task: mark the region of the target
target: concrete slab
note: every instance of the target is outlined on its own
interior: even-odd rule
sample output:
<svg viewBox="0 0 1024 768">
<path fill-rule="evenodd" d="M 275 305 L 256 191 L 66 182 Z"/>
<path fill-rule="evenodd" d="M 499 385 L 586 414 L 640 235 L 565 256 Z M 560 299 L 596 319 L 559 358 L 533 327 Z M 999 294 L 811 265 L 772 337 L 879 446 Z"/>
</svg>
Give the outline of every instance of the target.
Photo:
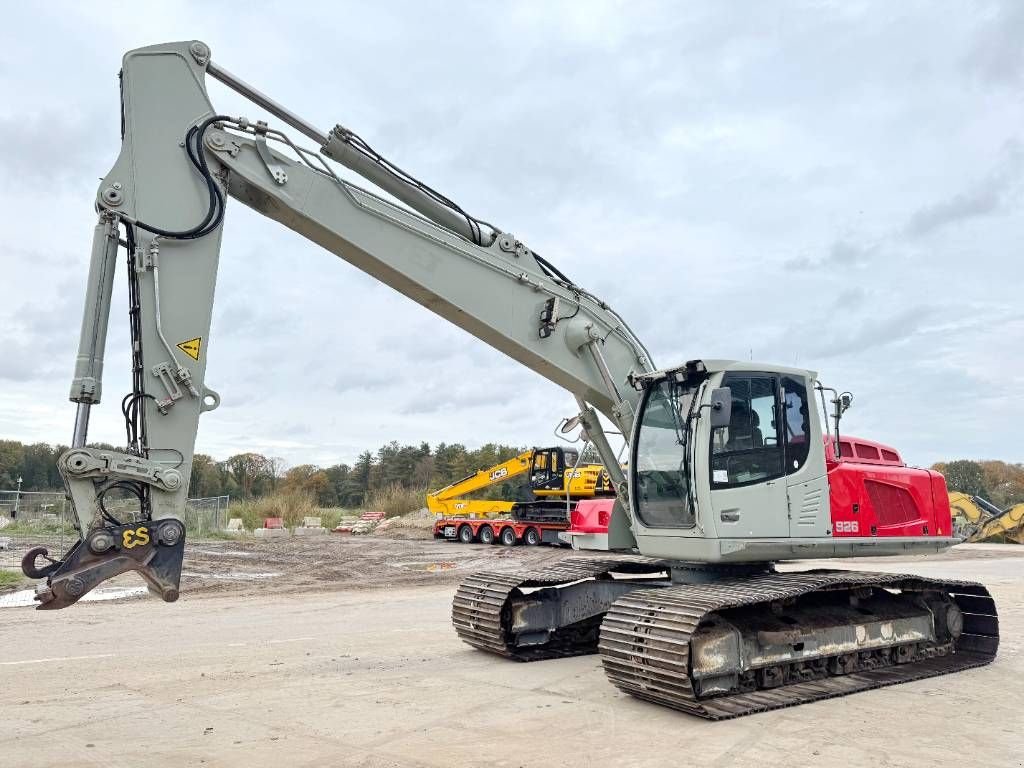
<svg viewBox="0 0 1024 768">
<path fill-rule="evenodd" d="M 306 537 L 325 535 L 328 533 L 327 529 L 323 527 L 296 527 L 293 532 L 295 536 Z"/>
<path fill-rule="evenodd" d="M 290 536 L 289 530 L 285 528 L 260 528 L 253 531 L 253 535 L 257 538 L 282 538 Z"/>
</svg>

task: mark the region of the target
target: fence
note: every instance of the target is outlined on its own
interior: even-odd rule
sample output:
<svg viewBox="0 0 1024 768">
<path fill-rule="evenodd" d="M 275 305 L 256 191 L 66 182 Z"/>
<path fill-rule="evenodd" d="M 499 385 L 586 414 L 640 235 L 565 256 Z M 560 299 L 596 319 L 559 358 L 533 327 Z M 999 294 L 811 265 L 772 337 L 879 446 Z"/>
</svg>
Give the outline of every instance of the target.
<svg viewBox="0 0 1024 768">
<path fill-rule="evenodd" d="M 61 557 L 78 539 L 73 507 L 62 492 L 24 492 L 0 490 L 0 568 L 20 568 L 21 557 L 30 548 L 40 546 L 47 548 L 51 557 Z M 183 516 L 189 538 L 198 538 L 226 529 L 230 496 L 188 499 Z M 116 519 L 127 522 L 132 520 L 139 504 L 129 499 L 111 499 L 106 502 L 106 507 Z"/>
<path fill-rule="evenodd" d="M 222 496 L 192 499 L 187 501 L 183 517 L 188 536 L 192 538 L 198 538 L 212 533 L 226 530 L 228 521 L 228 511 L 230 503 L 230 496 Z"/>
</svg>

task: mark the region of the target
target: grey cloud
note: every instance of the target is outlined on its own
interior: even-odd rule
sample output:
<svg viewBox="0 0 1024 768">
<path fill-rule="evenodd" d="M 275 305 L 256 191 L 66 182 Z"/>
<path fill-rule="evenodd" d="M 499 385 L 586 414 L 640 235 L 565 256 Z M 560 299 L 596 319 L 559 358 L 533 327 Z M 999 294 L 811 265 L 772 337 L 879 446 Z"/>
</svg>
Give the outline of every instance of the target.
<svg viewBox="0 0 1024 768">
<path fill-rule="evenodd" d="M 795 269 L 854 268 L 866 266 L 873 258 L 878 250 L 878 245 L 858 243 L 844 237 L 833 242 L 825 254 L 817 258 L 805 255 L 790 258 L 783 263 L 784 267 Z"/>
<path fill-rule="evenodd" d="M 96 189 L 97 177 L 109 170 L 97 156 L 109 158 L 107 162 L 112 165 L 119 149 L 119 142 L 110 143 L 102 121 L 93 119 L 93 115 L 84 116 L 55 111 L 38 114 L 24 113 L 0 117 L 0 144 L 4 149 L 0 156 L 0 170 L 7 179 L 23 183 L 41 184 L 52 190 L 54 183 Z"/>
<path fill-rule="evenodd" d="M 352 365 L 344 367 L 342 371 L 333 381 L 332 388 L 334 392 L 342 394 L 357 390 L 375 389 L 389 385 L 395 386 L 397 376 L 394 374 L 365 365 Z"/>
<path fill-rule="evenodd" d="M 949 225 L 995 213 L 1005 205 L 1008 197 L 1019 179 L 1024 155 L 1018 142 L 1012 141 L 1006 144 L 1000 154 L 997 167 L 984 179 L 971 188 L 956 194 L 946 200 L 921 208 L 912 215 L 906 227 L 906 233 L 912 237 L 927 236 Z"/>
<path fill-rule="evenodd" d="M 422 382 L 411 388 L 411 396 L 398 408 L 402 415 L 415 415 L 433 414 L 445 411 L 459 411 L 466 412 L 481 406 L 487 406 L 496 413 L 510 407 L 521 409 L 529 407 L 523 400 L 519 382 L 520 370 L 515 368 L 514 374 L 504 376 L 500 366 L 487 370 L 480 370 L 467 377 L 434 379 Z"/>
<path fill-rule="evenodd" d="M 990 11 L 987 19 L 983 24 L 978 38 L 964 61 L 967 71 L 987 81 L 1002 85 L 1013 86 L 1019 85 L 1024 78 L 1024 46 L 1020 43 L 1024 37 L 1024 5 L 1016 0 L 1007 0 L 996 6 L 994 11 Z"/>
<path fill-rule="evenodd" d="M 817 328 L 814 335 L 820 338 L 824 334 L 824 339 L 809 345 L 809 351 L 812 356 L 824 359 L 843 356 L 849 357 L 861 354 L 877 347 L 905 342 L 919 333 L 925 321 L 939 313 L 934 307 L 916 306 L 881 317 L 870 317 L 857 324 L 851 324 L 847 317 L 836 318 L 823 332 Z"/>
</svg>

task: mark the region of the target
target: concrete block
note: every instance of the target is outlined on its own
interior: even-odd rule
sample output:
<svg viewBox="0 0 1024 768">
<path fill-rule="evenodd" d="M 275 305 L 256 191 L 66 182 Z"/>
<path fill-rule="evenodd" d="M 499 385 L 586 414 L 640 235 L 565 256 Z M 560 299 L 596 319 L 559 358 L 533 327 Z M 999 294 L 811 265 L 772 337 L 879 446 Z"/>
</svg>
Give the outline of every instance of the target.
<svg viewBox="0 0 1024 768">
<path fill-rule="evenodd" d="M 267 538 L 288 537 L 290 534 L 286 528 L 263 528 L 259 529 L 255 529 L 253 533 L 256 538 Z"/>
<path fill-rule="evenodd" d="M 303 536 L 303 537 L 324 535 L 328 533 L 326 528 L 319 526 L 314 527 L 312 526 L 307 527 L 305 526 L 294 528 L 294 536 Z"/>
<path fill-rule="evenodd" d="M 231 518 L 228 522 L 226 529 L 229 532 L 241 532 L 244 530 L 242 518 Z"/>
<path fill-rule="evenodd" d="M 322 527 L 323 523 L 321 517 L 317 516 L 308 516 L 303 518 L 303 522 L 302 527 L 309 528 L 317 528 Z"/>
</svg>

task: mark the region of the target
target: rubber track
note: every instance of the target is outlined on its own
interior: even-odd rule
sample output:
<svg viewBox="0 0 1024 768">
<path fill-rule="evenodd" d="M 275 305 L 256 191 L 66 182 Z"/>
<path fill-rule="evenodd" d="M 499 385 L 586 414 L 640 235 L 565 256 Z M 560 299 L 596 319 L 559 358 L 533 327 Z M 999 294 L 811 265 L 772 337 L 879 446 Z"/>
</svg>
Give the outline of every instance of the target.
<svg viewBox="0 0 1024 768">
<path fill-rule="evenodd" d="M 639 698 L 715 721 L 959 671 L 992 662 L 998 647 L 998 621 L 994 602 L 985 587 L 977 583 L 926 579 L 914 576 L 832 570 L 769 574 L 635 592 L 619 598 L 605 616 L 600 632 L 599 653 L 608 679 L 621 690 Z M 872 586 L 914 590 L 928 589 L 947 592 L 961 608 L 964 618 L 963 632 L 953 653 L 924 660 L 790 684 L 776 688 L 698 700 L 694 694 L 689 673 L 689 641 L 694 631 L 710 612 L 796 597 L 815 591 L 852 588 L 859 586 Z"/>
<path fill-rule="evenodd" d="M 549 643 L 538 647 L 515 648 L 509 629 L 511 621 L 511 599 L 518 588 L 554 586 L 591 578 L 598 578 L 612 572 L 636 574 L 662 572 L 667 567 L 659 561 L 638 557 L 595 558 L 579 556 L 566 558 L 554 566 L 516 573 L 481 572 L 467 577 L 460 585 L 453 600 L 452 621 L 459 638 L 474 647 L 519 661 L 529 661 L 589 654 L 597 651 L 597 628 L 601 617 L 556 632 Z"/>
</svg>

